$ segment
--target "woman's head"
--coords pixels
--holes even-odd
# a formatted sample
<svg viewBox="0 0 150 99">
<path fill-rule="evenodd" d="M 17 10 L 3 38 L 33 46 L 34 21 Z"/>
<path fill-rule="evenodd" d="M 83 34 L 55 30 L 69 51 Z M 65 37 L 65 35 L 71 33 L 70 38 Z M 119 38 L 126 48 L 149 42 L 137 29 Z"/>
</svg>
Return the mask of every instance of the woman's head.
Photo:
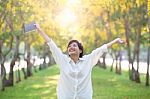
<svg viewBox="0 0 150 99">
<path fill-rule="evenodd" d="M 80 41 L 75 40 L 71 40 L 68 44 L 67 49 L 69 56 L 72 55 L 78 54 L 80 58 L 83 56 L 83 47 L 81 43 L 78 42 Z"/>
</svg>

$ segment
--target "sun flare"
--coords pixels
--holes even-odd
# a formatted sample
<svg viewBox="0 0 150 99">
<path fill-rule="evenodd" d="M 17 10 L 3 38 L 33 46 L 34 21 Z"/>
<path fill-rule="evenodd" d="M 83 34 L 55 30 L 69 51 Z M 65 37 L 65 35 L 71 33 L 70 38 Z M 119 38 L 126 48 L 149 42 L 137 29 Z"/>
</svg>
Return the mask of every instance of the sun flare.
<svg viewBox="0 0 150 99">
<path fill-rule="evenodd" d="M 76 22 L 77 18 L 77 17 L 73 11 L 69 9 L 65 9 L 61 12 L 60 12 L 56 18 L 58 23 L 63 27 L 69 26 L 70 25 Z"/>
</svg>

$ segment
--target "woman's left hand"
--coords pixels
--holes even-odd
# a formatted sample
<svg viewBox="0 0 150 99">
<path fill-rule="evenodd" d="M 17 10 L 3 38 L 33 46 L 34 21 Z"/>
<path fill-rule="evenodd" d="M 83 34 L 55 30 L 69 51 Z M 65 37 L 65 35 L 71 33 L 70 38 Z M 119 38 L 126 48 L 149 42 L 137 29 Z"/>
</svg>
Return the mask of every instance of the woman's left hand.
<svg viewBox="0 0 150 99">
<path fill-rule="evenodd" d="M 120 44 L 125 44 L 127 42 L 121 39 L 122 38 L 117 38 L 117 42 Z"/>
</svg>

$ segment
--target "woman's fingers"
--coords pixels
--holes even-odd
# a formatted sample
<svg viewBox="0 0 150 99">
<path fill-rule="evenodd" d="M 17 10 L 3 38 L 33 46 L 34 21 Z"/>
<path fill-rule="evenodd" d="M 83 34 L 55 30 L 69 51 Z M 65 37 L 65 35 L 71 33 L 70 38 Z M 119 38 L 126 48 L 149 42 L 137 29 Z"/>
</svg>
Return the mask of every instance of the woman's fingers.
<svg viewBox="0 0 150 99">
<path fill-rule="evenodd" d="M 40 25 L 37 23 L 34 24 L 37 29 L 39 30 L 40 29 Z"/>
<path fill-rule="evenodd" d="M 126 41 L 120 38 L 117 39 L 117 40 L 119 44 L 125 44 L 126 42 Z"/>
</svg>

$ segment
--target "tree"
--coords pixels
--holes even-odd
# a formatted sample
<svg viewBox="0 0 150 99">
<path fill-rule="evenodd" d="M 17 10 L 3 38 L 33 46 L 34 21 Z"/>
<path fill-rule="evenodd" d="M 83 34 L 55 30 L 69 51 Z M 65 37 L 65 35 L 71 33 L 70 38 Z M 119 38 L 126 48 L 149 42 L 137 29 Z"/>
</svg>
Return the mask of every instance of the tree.
<svg viewBox="0 0 150 99">
<path fill-rule="evenodd" d="M 146 77 L 146 81 L 145 85 L 148 86 L 149 86 L 149 72 L 150 58 L 150 42 L 149 44 L 150 40 L 150 0 L 147 0 L 147 7 L 148 15 L 147 13 L 148 17 L 148 33 L 149 33 L 147 37 L 148 41 L 147 39 L 148 43 L 147 41 L 148 47 L 147 60 L 147 70 Z"/>
<path fill-rule="evenodd" d="M 144 24 L 145 20 L 143 10 L 144 12 L 145 6 L 144 7 L 145 3 L 144 1 L 132 1 L 128 0 L 130 1 L 122 1 L 119 6 L 119 8 L 122 13 L 121 18 L 124 18 L 121 20 L 124 20 L 124 27 L 126 39 L 127 45 L 128 58 L 129 64 L 129 75 L 131 76 L 129 76 L 131 80 L 138 82 L 140 82 L 139 73 L 138 68 L 139 70 L 139 59 L 140 45 L 141 39 L 140 41 L 142 30 L 142 29 L 144 26 Z M 136 58 L 137 61 L 137 69 L 135 69 L 134 65 L 133 67 L 133 62 L 134 62 Z M 133 47 L 134 41 L 135 42 L 134 49 Z M 133 55 L 132 52 L 132 48 L 133 50 Z M 131 71 L 130 68 L 130 64 L 131 66 Z M 135 20 L 135 18 L 137 19 L 139 20 Z"/>
</svg>

